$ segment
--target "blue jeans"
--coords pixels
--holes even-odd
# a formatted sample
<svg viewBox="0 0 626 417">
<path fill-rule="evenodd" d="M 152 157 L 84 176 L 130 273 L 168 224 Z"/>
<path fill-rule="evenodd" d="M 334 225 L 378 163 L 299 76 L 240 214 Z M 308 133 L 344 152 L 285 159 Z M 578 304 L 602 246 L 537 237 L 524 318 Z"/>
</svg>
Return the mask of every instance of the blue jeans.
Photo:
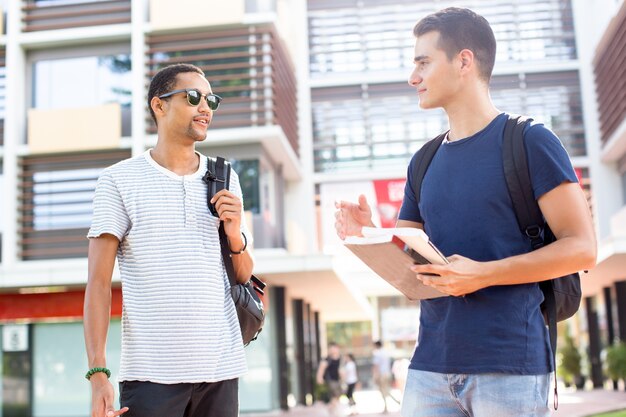
<svg viewBox="0 0 626 417">
<path fill-rule="evenodd" d="M 476 374 L 444 374 L 409 369 L 402 405 L 401 416 L 406 417 L 542 417 L 550 416 L 550 410 L 548 406 L 548 392 L 550 385 L 550 374 L 540 375 Z"/>
</svg>

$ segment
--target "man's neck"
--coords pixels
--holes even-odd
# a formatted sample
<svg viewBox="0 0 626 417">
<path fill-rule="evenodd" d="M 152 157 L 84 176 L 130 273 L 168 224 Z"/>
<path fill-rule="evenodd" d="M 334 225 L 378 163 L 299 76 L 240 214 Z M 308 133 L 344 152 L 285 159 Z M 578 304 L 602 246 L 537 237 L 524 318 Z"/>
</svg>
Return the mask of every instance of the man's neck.
<svg viewBox="0 0 626 417">
<path fill-rule="evenodd" d="M 152 149 L 150 154 L 153 160 L 161 166 L 178 175 L 189 175 L 195 173 L 198 169 L 200 161 L 192 142 L 191 146 L 187 145 L 182 145 L 158 140 L 156 146 Z"/>
<path fill-rule="evenodd" d="M 444 108 L 448 117 L 450 126 L 450 132 L 448 136 L 448 141 L 454 141 L 472 136 L 483 129 L 501 112 L 493 105 L 487 89 L 477 88 L 462 95 L 453 102 Z"/>
</svg>

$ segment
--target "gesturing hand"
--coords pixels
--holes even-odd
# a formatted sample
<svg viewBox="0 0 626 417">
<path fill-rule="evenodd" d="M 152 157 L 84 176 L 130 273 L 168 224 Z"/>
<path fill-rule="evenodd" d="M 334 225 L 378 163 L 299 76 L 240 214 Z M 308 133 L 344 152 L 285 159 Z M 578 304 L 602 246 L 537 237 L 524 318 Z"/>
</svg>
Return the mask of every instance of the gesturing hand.
<svg viewBox="0 0 626 417">
<path fill-rule="evenodd" d="M 337 209 L 335 213 L 336 220 L 335 225 L 337 233 L 340 239 L 344 239 L 348 236 L 357 236 L 361 235 L 361 231 L 364 226 L 374 226 L 371 219 L 372 215 L 371 209 L 364 195 L 359 196 L 358 204 L 345 201 L 334 202 Z"/>
</svg>

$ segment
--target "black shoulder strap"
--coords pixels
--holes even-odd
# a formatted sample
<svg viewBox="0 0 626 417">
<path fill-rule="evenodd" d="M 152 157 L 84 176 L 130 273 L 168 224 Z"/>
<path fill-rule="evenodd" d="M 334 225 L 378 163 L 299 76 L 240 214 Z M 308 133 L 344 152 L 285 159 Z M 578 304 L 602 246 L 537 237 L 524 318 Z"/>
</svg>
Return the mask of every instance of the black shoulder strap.
<svg viewBox="0 0 626 417">
<path fill-rule="evenodd" d="M 505 178 L 515 213 L 520 229 L 530 240 L 533 250 L 543 246 L 542 232 L 544 227 L 544 219 L 535 198 L 529 172 L 524 141 L 524 129 L 532 119 L 521 116 L 508 118 L 504 131 L 502 154 Z"/>
<path fill-rule="evenodd" d="M 527 160 L 527 156 L 524 141 L 524 129 L 533 120 L 523 116 L 509 117 L 505 126 L 502 151 L 503 162 L 505 178 L 520 230 L 530 239 L 532 250 L 536 250 L 544 245 L 544 235 L 551 233 L 545 221 L 535 198 L 530 176 Z M 538 283 L 544 297 L 543 306 L 547 321 L 550 341 L 552 366 L 555 366 L 556 341 L 557 343 L 556 302 L 552 279 Z M 556 385 L 556 366 L 555 369 L 555 378 L 554 397 L 555 411 L 558 407 L 558 393 Z"/>
<path fill-rule="evenodd" d="M 416 203 L 419 203 L 422 183 L 426 172 L 434 156 L 448 133 L 447 131 L 424 144 L 417 152 L 416 157 L 416 162 L 414 166 L 414 171 L 412 181 L 412 187 L 415 195 Z"/>
<path fill-rule="evenodd" d="M 218 192 L 224 189 L 228 190 L 230 182 L 230 173 L 231 167 L 230 163 L 221 157 L 213 158 L 207 156 L 207 171 L 202 180 L 208 184 L 207 203 L 211 212 L 215 215 L 214 209 L 210 202 L 211 198 Z M 227 238 L 225 233 L 223 221 L 220 221 L 219 232 L 221 251 L 224 264 L 229 280 L 231 286 L 236 285 L 234 266 L 230 255 L 230 251 Z"/>
</svg>

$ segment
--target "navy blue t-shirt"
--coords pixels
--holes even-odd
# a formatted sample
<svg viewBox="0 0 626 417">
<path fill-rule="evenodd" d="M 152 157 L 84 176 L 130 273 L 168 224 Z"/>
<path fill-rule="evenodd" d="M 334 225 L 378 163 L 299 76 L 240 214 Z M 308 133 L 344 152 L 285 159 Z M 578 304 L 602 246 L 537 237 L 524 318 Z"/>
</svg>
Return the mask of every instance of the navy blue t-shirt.
<svg viewBox="0 0 626 417">
<path fill-rule="evenodd" d="M 415 158 L 409 164 L 405 194 L 399 219 L 423 223 L 426 232 L 437 247 L 447 256 L 458 254 L 477 261 L 491 261 L 529 252 L 530 244 L 527 238 L 520 232 L 504 177 L 502 157 L 503 131 L 508 115 L 502 113 L 481 131 L 470 137 L 452 142 L 444 142 L 435 155 L 424 177 L 418 208 L 412 186 Z M 543 295 L 537 283 L 488 287 L 463 297 L 446 297 L 422 301 L 418 343 L 409 368 L 444 373 L 474 373 L 543 374 L 552 371 L 548 334 L 540 310 Z M 524 137 L 534 194 L 537 199 L 563 182 L 578 182 L 566 151 L 557 137 L 541 124 L 532 124 L 526 131 Z"/>
</svg>

